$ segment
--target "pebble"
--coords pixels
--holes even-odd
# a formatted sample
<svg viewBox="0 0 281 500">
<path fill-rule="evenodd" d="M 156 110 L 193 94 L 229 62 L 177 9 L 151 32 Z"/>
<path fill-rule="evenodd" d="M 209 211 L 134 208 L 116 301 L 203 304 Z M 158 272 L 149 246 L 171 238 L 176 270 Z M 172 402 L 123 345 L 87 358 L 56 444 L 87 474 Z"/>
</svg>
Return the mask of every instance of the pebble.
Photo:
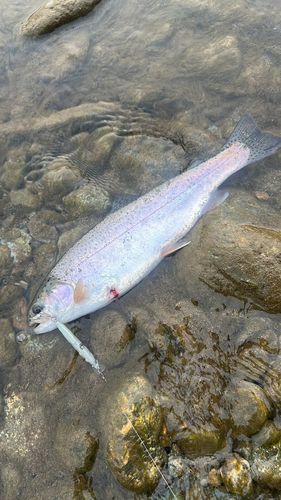
<svg viewBox="0 0 281 500">
<path fill-rule="evenodd" d="M 271 198 L 270 197 L 268 193 L 263 191 L 255 191 L 255 195 L 258 200 L 261 201 L 267 201 Z"/>
<path fill-rule="evenodd" d="M 19 302 L 23 295 L 23 290 L 20 286 L 13 284 L 7 284 L 9 285 L 4 285 L 1 290 L 0 299 L 0 308 L 6 310 L 4 309 L 8 309 L 12 306 Z"/>
<path fill-rule="evenodd" d="M 22 184 L 24 175 L 23 170 L 24 165 L 25 167 L 25 160 L 28 147 L 28 143 L 22 142 L 21 146 L 17 148 L 9 150 L 8 157 L 3 166 L 3 173 L 0 179 L 3 186 L 6 190 L 10 191 L 13 187 L 18 188 Z"/>
</svg>

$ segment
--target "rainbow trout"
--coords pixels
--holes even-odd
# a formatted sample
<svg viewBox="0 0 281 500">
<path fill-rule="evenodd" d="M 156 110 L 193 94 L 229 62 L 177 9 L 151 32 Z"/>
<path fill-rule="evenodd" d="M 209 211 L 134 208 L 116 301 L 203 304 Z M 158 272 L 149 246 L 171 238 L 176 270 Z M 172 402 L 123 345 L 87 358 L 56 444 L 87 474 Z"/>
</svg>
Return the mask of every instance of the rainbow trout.
<svg viewBox="0 0 281 500">
<path fill-rule="evenodd" d="M 203 214 L 215 207 L 225 199 L 227 194 L 217 189 L 230 175 L 247 165 L 275 153 L 281 146 L 281 139 L 267 133 L 262 133 L 250 115 L 246 114 L 241 119 L 219 154 L 196 167 L 192 168 L 159 186 L 128 205 L 110 214 L 74 244 L 57 263 L 47 278 L 29 312 L 29 322 L 35 333 L 40 334 L 54 330 L 57 326 L 98 310 L 124 294 L 138 283 L 154 269 L 164 257 L 187 244 L 186 235 Z"/>
</svg>

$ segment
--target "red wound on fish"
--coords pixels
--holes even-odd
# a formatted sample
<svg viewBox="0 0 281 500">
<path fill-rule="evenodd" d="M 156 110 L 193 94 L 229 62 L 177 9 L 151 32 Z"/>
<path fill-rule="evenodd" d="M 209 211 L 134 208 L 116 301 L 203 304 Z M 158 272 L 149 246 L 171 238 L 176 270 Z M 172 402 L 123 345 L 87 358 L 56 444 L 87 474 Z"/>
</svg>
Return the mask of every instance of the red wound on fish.
<svg viewBox="0 0 281 500">
<path fill-rule="evenodd" d="M 111 287 L 109 291 L 110 298 L 114 299 L 118 298 L 119 294 L 119 293 L 115 287 Z"/>
</svg>

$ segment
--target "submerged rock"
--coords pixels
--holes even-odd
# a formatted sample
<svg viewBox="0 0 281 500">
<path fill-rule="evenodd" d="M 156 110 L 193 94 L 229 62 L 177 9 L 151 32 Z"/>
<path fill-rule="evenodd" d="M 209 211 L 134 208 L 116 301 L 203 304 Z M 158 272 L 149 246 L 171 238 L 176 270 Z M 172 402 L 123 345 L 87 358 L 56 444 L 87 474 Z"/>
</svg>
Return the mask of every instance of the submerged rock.
<svg viewBox="0 0 281 500">
<path fill-rule="evenodd" d="M 73 425 L 73 423 L 63 419 L 57 426 L 54 445 L 55 454 L 57 458 L 62 464 L 63 466 L 68 468 L 73 471 L 76 468 L 81 468 L 87 464 L 88 466 L 91 461 L 91 466 L 89 470 L 91 469 L 94 463 L 99 445 L 98 440 L 96 440 L 84 426 L 80 424 Z"/>
<path fill-rule="evenodd" d="M 281 491 L 281 481 L 280 470 L 281 466 L 280 449 L 280 445 L 275 445 L 269 452 L 260 454 L 260 457 L 256 457 L 252 465 L 252 473 L 254 481 L 263 486 L 273 490 Z"/>
<path fill-rule="evenodd" d="M 260 485 L 269 489 L 281 491 L 281 478 L 280 474 L 281 462 L 280 443 L 281 433 L 281 429 L 277 427 L 273 421 L 268 421 L 258 434 L 254 435 L 250 444 L 242 444 L 239 448 L 239 453 L 247 459 L 251 466 L 252 479 Z"/>
<path fill-rule="evenodd" d="M 48 201 L 55 200 L 57 196 L 59 199 L 69 193 L 73 188 L 79 177 L 77 173 L 66 166 L 60 165 L 58 160 L 54 160 L 48 167 L 42 178 L 40 182 L 42 187 L 42 196 L 45 202 L 50 202 Z"/>
<path fill-rule="evenodd" d="M 37 272 L 37 276 L 41 274 L 43 268 L 48 269 L 50 269 L 54 264 L 57 251 L 57 249 L 56 245 L 52 244 L 44 244 L 36 248 L 33 253 L 33 257 L 35 268 Z"/>
<path fill-rule="evenodd" d="M 38 209 L 40 207 L 41 203 L 39 198 L 28 190 L 29 189 L 25 188 L 18 191 L 12 191 L 10 194 L 10 198 L 13 205 L 23 205 L 34 209 Z"/>
<path fill-rule="evenodd" d="M 2 237 L 3 243 L 9 247 L 11 254 L 16 264 L 21 264 L 26 261 L 30 259 L 32 253 L 31 244 L 31 238 L 29 234 L 23 229 L 13 228 L 14 229 L 3 230 L 3 234 Z"/>
<path fill-rule="evenodd" d="M 241 299 L 247 298 L 252 308 L 264 310 L 272 314 L 281 312 L 281 284 L 280 280 L 281 266 L 280 256 L 281 246 L 280 215 L 272 206 L 257 200 L 254 196 L 241 190 L 237 194 L 233 192 L 224 204 L 204 217 L 196 249 L 190 257 L 189 266 L 183 265 L 186 258 L 184 251 L 180 253 L 177 261 L 179 268 L 179 279 L 188 285 L 189 277 L 188 269 L 192 264 L 198 269 L 199 279 L 217 292 L 227 296 L 231 295 Z M 193 234 L 199 234 L 200 222 L 194 230 Z"/>
<path fill-rule="evenodd" d="M 28 153 L 29 146 L 28 142 L 22 142 L 21 145 L 8 151 L 7 156 L 3 165 L 3 169 L 4 170 L 0 169 L 3 173 L 0 177 L 1 184 L 5 189 L 9 191 L 13 188 L 17 189 L 20 187 L 23 181 L 23 176 L 24 176 L 22 168 L 24 168 L 27 151 Z"/>
<path fill-rule="evenodd" d="M 64 205 L 66 210 L 68 214 L 78 216 L 90 210 L 99 215 L 104 213 L 110 206 L 110 199 L 107 193 L 102 189 L 89 184 L 85 186 L 73 191 L 63 198 Z"/>
<path fill-rule="evenodd" d="M 271 401 L 275 408 L 280 411 L 281 407 L 281 365 L 280 354 L 272 362 L 265 376 L 264 381 L 264 390 L 266 394 Z"/>
<path fill-rule="evenodd" d="M 187 429 L 182 433 L 178 434 L 176 442 L 181 453 L 191 458 L 195 458 L 199 456 L 210 455 L 214 454 L 225 446 L 226 442 L 220 431 L 212 426 L 205 426 L 205 428 L 201 428 Z"/>
<path fill-rule="evenodd" d="M 13 261 L 9 247 L 6 245 L 0 245 L 0 280 L 1 282 L 3 278 L 7 280 L 11 272 Z"/>
<path fill-rule="evenodd" d="M 226 460 L 224 464 L 219 471 L 222 481 L 226 488 L 228 492 L 245 497 L 252 493 L 253 486 L 252 483 L 251 471 L 249 463 L 238 454 L 234 453 L 233 455 L 229 456 Z"/>
<path fill-rule="evenodd" d="M 99 314 L 97 319 L 92 326 L 90 338 L 92 339 L 91 346 L 96 358 L 102 360 L 102 364 L 108 369 L 119 366 L 127 360 L 131 349 L 131 340 L 134 338 L 137 328 L 134 318 L 131 323 L 127 323 L 126 319 L 119 313 L 115 311 L 104 311 Z M 106 344 L 106 349 L 103 348 Z"/>
<path fill-rule="evenodd" d="M 146 380 L 139 377 L 136 377 L 119 393 L 114 410 L 114 420 L 110 422 L 109 436 L 107 447 L 107 460 L 114 475 L 120 484 L 125 488 L 137 494 L 151 493 L 157 486 L 160 478 L 160 474 L 158 470 L 167 460 L 165 449 L 160 445 L 159 440 L 164 427 L 164 416 L 163 411 L 150 397 L 143 395 L 146 393 L 151 393 L 151 389 Z M 145 446 L 149 452 L 153 457 L 154 463 L 144 448 Z"/>
<path fill-rule="evenodd" d="M 101 0 L 49 0 L 36 10 L 28 19 L 21 29 L 21 33 L 26 36 L 35 37 L 49 33 L 53 31 L 57 28 L 74 20 L 80 17 L 86 16 Z"/>
<path fill-rule="evenodd" d="M 231 383 L 226 389 L 222 402 L 223 405 L 229 408 L 229 414 L 234 436 L 238 436 L 242 434 L 249 437 L 256 434 L 269 417 L 271 410 L 271 406 L 262 389 L 255 384 L 245 381 L 241 381 L 234 386 Z"/>
<path fill-rule="evenodd" d="M 40 212 L 40 214 L 35 213 L 31 214 L 28 225 L 29 232 L 33 239 L 39 242 L 44 243 L 57 243 L 58 239 L 58 232 L 54 224 L 56 223 L 55 218 L 57 214 L 52 211 L 45 210 Z"/>
<path fill-rule="evenodd" d="M 15 341 L 15 334 L 13 329 L 8 319 L 2 319 L 0 322 L 0 368 L 4 368 L 13 366 L 15 360 L 18 353 L 18 347 Z"/>
<path fill-rule="evenodd" d="M 1 468 L 1 487 L 3 484 L 3 489 L 5 492 L 5 496 L 6 500 L 10 500 L 14 499 L 15 491 L 20 489 L 20 486 L 22 481 L 22 477 L 21 472 L 20 470 L 16 468 L 15 464 L 7 464 L 7 465 Z"/>
<path fill-rule="evenodd" d="M 38 78 L 42 78 L 46 82 L 61 80 L 78 71 L 81 66 L 84 62 L 87 56 L 89 45 L 89 38 L 87 34 L 80 29 L 79 36 L 74 40 L 72 33 L 65 32 L 55 44 L 50 43 L 46 48 L 45 52 L 42 56 L 42 61 L 40 67 L 36 67 L 36 71 L 38 71 Z"/>
<path fill-rule="evenodd" d="M 4 188 L 8 190 L 11 190 L 13 186 L 16 186 L 21 184 L 23 180 L 23 175 L 22 168 L 24 165 L 24 157 L 18 158 L 14 158 L 10 159 L 10 158 L 6 161 L 3 167 L 4 172 L 1 177 L 1 182 Z"/>
</svg>

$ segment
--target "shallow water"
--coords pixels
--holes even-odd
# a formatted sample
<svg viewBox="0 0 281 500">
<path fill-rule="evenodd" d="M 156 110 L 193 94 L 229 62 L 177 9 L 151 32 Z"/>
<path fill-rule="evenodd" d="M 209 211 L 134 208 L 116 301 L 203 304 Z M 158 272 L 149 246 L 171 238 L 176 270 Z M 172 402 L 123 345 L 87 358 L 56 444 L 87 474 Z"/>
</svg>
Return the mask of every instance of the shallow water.
<svg viewBox="0 0 281 500">
<path fill-rule="evenodd" d="M 141 465 L 133 459 L 122 469 L 124 410 L 138 425 L 137 414 L 142 416 L 148 431 L 141 436 L 159 461 L 178 498 L 243 498 L 225 478 L 235 452 L 250 464 L 254 485 L 237 473 L 239 485 L 245 480 L 249 488 L 246 498 L 279 499 L 281 488 L 279 465 L 281 388 L 280 384 L 281 240 L 280 153 L 244 169 L 227 181 L 228 201 L 204 217 L 190 233 L 191 245 L 163 261 L 151 275 L 128 294 L 105 309 L 75 322 L 79 338 L 90 348 L 105 369 L 106 383 L 80 359 L 57 331 L 37 337 L 27 332 L 27 342 L 17 343 L 14 336 L 26 328 L 26 312 L 37 289 L 60 255 L 108 213 L 112 205 L 139 195 L 178 173 L 195 159 L 215 155 L 245 111 L 251 114 L 262 129 L 281 137 L 280 99 L 281 95 L 281 18 L 279 0 L 262 1 L 157 0 L 104 0 L 89 15 L 36 40 L 21 37 L 20 25 L 42 2 L 38 0 L 29 2 L 4 0 L 0 21 L 1 70 L 0 85 L 0 285 L 1 338 L 0 343 L 1 393 L 0 492 L 4 499 L 118 499 L 148 498 L 144 491 L 124 489 L 123 474 L 127 487 L 137 484 L 136 469 L 143 478 L 152 466 L 146 456 Z M 154 436 L 144 417 L 153 407 L 161 426 Z M 171 498 L 162 481 L 150 498 Z M 60 154 L 64 159 L 51 161 Z M 173 476 L 172 459 L 177 472 Z"/>
</svg>

